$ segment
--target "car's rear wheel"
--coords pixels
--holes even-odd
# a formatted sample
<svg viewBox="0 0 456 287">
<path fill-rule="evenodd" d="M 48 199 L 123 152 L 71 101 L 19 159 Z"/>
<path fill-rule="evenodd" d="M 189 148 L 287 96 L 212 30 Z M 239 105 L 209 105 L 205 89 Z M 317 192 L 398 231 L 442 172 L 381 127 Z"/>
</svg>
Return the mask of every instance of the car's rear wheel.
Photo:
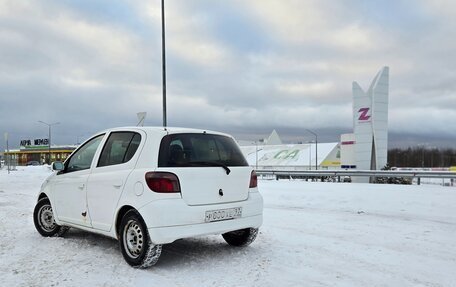
<svg viewBox="0 0 456 287">
<path fill-rule="evenodd" d="M 222 234 L 222 235 L 224 239 L 229 245 L 241 247 L 250 245 L 256 238 L 258 233 L 258 228 L 247 228 L 245 229 L 237 230 L 229 232 Z"/>
<path fill-rule="evenodd" d="M 47 198 L 41 198 L 37 203 L 35 207 L 33 216 L 34 220 L 34 224 L 36 229 L 41 235 L 46 237 L 57 236 L 62 236 L 69 228 L 69 227 L 57 225 L 55 221 L 53 211 L 50 202 Z"/>
<path fill-rule="evenodd" d="M 160 245 L 155 245 L 151 242 L 146 225 L 136 210 L 130 210 L 122 218 L 120 226 L 120 235 L 119 242 L 123 257 L 131 266 L 139 268 L 147 268 L 155 264 L 158 260 L 161 254 L 162 246 Z"/>
</svg>

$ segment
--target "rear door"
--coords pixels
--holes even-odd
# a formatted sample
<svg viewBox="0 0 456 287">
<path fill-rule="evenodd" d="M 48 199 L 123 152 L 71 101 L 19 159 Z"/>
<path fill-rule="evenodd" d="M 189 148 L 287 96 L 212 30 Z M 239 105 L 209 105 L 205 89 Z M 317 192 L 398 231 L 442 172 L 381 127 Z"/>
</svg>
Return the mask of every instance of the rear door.
<svg viewBox="0 0 456 287">
<path fill-rule="evenodd" d="M 182 134 L 172 134 L 164 137 L 161 144 L 159 159 L 159 170 L 175 173 L 179 179 L 183 199 L 189 205 L 202 205 L 235 202 L 246 200 L 248 197 L 250 177 L 252 169 L 248 165 L 237 144 L 232 138 L 226 136 L 203 133 L 199 134 L 195 133 L 184 133 Z"/>
<path fill-rule="evenodd" d="M 92 221 L 92 226 L 97 229 L 108 231 L 112 228 L 115 211 L 126 182 L 128 177 L 135 165 L 137 158 L 138 148 L 140 145 L 142 137 L 140 133 L 131 131 L 118 131 L 111 132 L 102 150 L 96 165 L 88 179 L 87 186 L 87 201 Z"/>
</svg>

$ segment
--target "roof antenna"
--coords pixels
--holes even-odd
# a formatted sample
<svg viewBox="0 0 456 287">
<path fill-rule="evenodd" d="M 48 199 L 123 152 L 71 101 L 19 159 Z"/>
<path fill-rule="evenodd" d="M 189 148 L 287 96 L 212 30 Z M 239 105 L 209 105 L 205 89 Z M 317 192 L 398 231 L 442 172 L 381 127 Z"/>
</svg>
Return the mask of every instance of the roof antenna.
<svg viewBox="0 0 456 287">
<path fill-rule="evenodd" d="M 136 126 L 144 126 L 145 116 L 146 118 L 147 112 L 138 112 L 137 115 L 137 117 L 139 121 Z"/>
</svg>

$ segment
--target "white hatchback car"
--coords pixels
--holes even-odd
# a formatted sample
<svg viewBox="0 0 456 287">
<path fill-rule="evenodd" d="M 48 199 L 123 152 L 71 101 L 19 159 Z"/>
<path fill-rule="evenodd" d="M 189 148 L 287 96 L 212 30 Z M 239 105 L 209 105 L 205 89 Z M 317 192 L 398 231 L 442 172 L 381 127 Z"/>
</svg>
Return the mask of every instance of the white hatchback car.
<svg viewBox="0 0 456 287">
<path fill-rule="evenodd" d="M 259 228 L 262 223 L 263 199 L 258 191 L 256 174 L 248 165 L 237 144 L 231 136 L 222 133 L 180 128 L 142 127 L 126 127 L 106 130 L 95 135 L 76 149 L 64 163 L 56 162 L 52 165 L 56 172 L 49 176 L 42 185 L 34 212 L 34 224 L 39 233 L 44 236 L 62 236 L 70 226 L 118 239 L 124 259 L 133 267 L 146 268 L 156 263 L 161 253 L 162 244 L 166 244 L 182 238 L 208 234 L 221 234 L 227 243 L 234 246 L 246 246 L 255 240 Z"/>
</svg>

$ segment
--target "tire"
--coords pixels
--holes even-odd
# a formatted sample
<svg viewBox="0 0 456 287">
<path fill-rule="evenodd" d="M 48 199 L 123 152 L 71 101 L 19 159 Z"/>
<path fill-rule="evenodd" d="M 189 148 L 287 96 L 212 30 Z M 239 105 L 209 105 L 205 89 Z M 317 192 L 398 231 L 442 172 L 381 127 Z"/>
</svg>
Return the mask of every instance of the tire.
<svg viewBox="0 0 456 287">
<path fill-rule="evenodd" d="M 236 230 L 222 234 L 222 236 L 227 243 L 232 246 L 242 247 L 250 245 L 256 238 L 258 233 L 258 228 L 248 228 L 246 229 Z"/>
<path fill-rule="evenodd" d="M 53 211 L 50 202 L 47 198 L 41 198 L 37 203 L 34 209 L 33 217 L 36 230 L 44 237 L 54 237 L 61 236 L 68 231 L 69 227 L 57 225 L 55 221 Z"/>
<path fill-rule="evenodd" d="M 148 232 L 147 227 L 142 218 L 136 210 L 129 210 L 123 217 L 120 224 L 119 235 L 119 242 L 121 251 L 124 258 L 128 264 L 136 268 L 144 269 L 156 264 L 161 254 L 162 249 L 162 245 L 154 245 L 151 240 Z"/>
</svg>

